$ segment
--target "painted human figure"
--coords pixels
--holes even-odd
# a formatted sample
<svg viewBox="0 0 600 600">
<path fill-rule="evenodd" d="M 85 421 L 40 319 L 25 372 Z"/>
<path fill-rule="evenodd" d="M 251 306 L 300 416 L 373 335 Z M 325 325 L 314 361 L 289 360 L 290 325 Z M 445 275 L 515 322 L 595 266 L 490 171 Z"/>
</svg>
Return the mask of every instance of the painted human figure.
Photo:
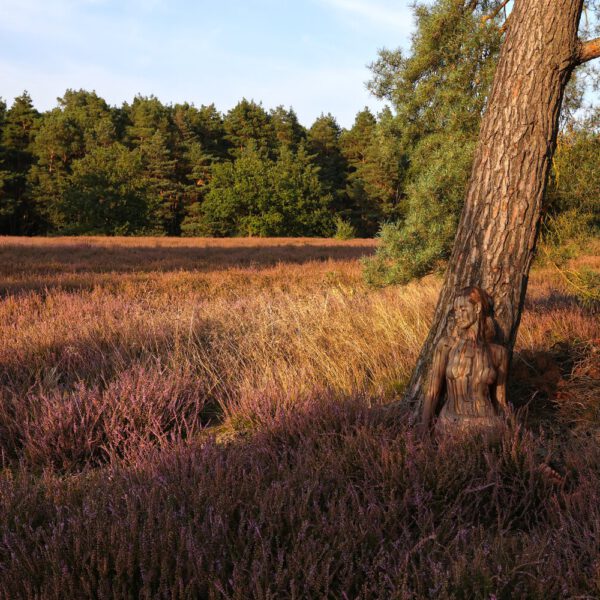
<svg viewBox="0 0 600 600">
<path fill-rule="evenodd" d="M 492 434 L 503 421 L 502 414 L 508 411 L 506 396 L 506 380 L 508 365 L 508 352 L 503 346 L 494 343 L 495 329 L 491 315 L 491 309 L 487 294 L 481 288 L 471 287 L 463 290 L 455 299 L 453 327 L 449 335 L 441 339 L 434 353 L 433 362 L 422 411 L 422 425 L 427 431 L 435 424 L 436 433 L 477 431 Z M 441 400 L 443 404 L 436 421 L 436 410 Z"/>
</svg>

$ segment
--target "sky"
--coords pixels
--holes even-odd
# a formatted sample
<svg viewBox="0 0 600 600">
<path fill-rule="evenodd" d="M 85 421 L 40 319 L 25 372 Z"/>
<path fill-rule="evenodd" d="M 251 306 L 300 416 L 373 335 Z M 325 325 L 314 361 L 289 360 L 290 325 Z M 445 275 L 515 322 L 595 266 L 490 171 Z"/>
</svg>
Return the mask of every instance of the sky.
<svg viewBox="0 0 600 600">
<path fill-rule="evenodd" d="M 244 97 L 262 103 L 268 109 L 281 105 L 294 108 L 302 124 L 308 126 L 322 113 L 332 113 L 343 127 L 350 127 L 357 112 L 367 105 L 376 113 L 384 105 L 369 94 L 364 83 L 371 77 L 367 65 L 376 59 L 378 48 L 409 47 L 413 21 L 409 0 L 19 0 L 0 0 L 0 96 L 9 103 L 26 89 L 39 110 L 51 109 L 68 88 L 93 90 L 114 106 L 133 99 L 136 94 L 157 96 L 163 103 L 189 102 L 198 105 L 213 103 L 224 113 Z"/>
</svg>

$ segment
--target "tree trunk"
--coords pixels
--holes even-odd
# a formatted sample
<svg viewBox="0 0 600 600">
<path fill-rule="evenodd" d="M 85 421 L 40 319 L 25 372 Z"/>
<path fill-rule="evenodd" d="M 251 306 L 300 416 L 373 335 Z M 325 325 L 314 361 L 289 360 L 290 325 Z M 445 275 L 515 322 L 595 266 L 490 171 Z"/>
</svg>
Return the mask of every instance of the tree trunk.
<svg viewBox="0 0 600 600">
<path fill-rule="evenodd" d="M 512 351 L 519 324 L 538 232 L 543 198 L 558 131 L 559 114 L 566 85 L 575 66 L 592 57 L 585 54 L 594 51 L 593 41 L 582 45 L 577 35 L 583 0 L 515 0 L 508 24 L 486 112 L 483 117 L 469 185 L 451 257 L 429 335 L 422 350 L 404 398 L 420 407 L 433 351 L 446 330 L 456 292 L 467 286 L 479 286 L 488 292 L 493 300 L 494 316 L 498 326 L 498 341 Z"/>
</svg>

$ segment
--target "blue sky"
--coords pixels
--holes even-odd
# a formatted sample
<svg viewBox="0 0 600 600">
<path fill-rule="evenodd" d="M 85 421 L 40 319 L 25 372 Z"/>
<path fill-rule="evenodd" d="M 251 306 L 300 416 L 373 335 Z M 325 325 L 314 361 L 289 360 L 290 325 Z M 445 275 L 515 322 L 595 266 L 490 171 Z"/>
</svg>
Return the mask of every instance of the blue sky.
<svg viewBox="0 0 600 600">
<path fill-rule="evenodd" d="M 197 105 L 215 103 L 219 110 L 227 111 L 243 97 L 263 102 L 265 107 L 293 106 L 303 124 L 308 125 L 322 112 L 332 112 L 343 126 L 350 126 L 357 111 L 368 104 L 375 112 L 383 106 L 364 89 L 369 75 L 367 64 L 376 58 L 379 47 L 409 46 L 413 22 L 408 0 L 197 0 L 0 0 L 0 96 L 9 102 L 26 88 L 41 111 L 52 107 L 67 88 L 94 90 L 113 105 L 132 100 L 135 94 L 155 95 L 166 103 L 188 101 Z"/>
</svg>

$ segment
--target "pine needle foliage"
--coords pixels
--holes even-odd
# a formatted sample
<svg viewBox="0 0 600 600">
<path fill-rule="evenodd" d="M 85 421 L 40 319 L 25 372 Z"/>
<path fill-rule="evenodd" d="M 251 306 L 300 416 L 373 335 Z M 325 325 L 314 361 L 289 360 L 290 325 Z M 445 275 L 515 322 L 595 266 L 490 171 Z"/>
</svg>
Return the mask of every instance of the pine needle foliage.
<svg viewBox="0 0 600 600">
<path fill-rule="evenodd" d="M 495 11 L 498 2 L 467 2 L 460 0 L 439 0 L 431 5 L 422 3 L 415 6 L 416 29 L 410 52 L 405 56 L 401 50 L 382 50 L 377 61 L 370 65 L 374 76 L 368 86 L 374 94 L 391 102 L 396 112 L 396 130 L 400 132 L 402 148 L 407 166 L 404 177 L 403 218 L 394 224 L 385 225 L 380 232 L 381 245 L 377 255 L 366 263 L 365 275 L 368 281 L 376 284 L 401 283 L 434 270 L 449 254 L 465 192 L 481 117 L 493 76 L 500 44 L 500 33 L 495 20 L 483 24 L 482 17 Z"/>
</svg>

